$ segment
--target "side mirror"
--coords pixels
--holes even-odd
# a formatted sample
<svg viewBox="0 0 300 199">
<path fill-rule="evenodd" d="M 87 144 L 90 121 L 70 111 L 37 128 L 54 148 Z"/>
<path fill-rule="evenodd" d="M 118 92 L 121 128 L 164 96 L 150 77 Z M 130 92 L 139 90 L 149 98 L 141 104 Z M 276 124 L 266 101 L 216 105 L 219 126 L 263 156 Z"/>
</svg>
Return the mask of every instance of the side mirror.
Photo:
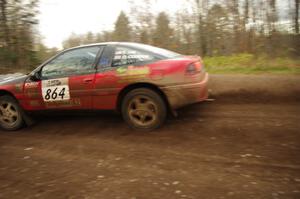
<svg viewBox="0 0 300 199">
<path fill-rule="evenodd" d="M 30 77 L 31 80 L 33 81 L 37 81 L 41 79 L 39 71 L 38 72 L 34 72 Z"/>
</svg>

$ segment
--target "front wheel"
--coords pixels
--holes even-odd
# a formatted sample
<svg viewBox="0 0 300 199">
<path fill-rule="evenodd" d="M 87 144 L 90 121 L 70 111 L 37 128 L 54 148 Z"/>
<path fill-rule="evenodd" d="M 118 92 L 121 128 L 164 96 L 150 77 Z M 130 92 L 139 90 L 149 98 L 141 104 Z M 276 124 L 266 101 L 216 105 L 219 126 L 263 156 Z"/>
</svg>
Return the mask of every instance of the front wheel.
<svg viewBox="0 0 300 199">
<path fill-rule="evenodd" d="M 138 88 L 140 89 L 135 89 L 129 92 L 124 98 L 122 102 L 122 114 L 124 119 L 129 125 L 131 127 L 135 129 L 148 131 L 153 130 L 161 126 L 164 122 L 166 118 L 167 112 L 167 108 L 165 103 L 161 96 L 156 92 L 150 89 L 144 88 Z"/>
<path fill-rule="evenodd" d="M 21 108 L 18 103 L 13 97 L 7 95 L 5 96 L 1 96 L 0 99 L 0 127 L 6 130 L 12 131 L 20 129 L 23 125 L 23 119 L 22 115 Z"/>
</svg>

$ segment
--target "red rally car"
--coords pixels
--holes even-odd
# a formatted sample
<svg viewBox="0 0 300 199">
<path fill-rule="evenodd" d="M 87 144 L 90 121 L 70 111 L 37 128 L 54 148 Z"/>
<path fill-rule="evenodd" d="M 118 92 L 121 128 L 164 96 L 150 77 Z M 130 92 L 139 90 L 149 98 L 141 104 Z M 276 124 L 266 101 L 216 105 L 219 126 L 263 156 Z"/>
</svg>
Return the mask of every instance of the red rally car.
<svg viewBox="0 0 300 199">
<path fill-rule="evenodd" d="M 135 129 L 152 130 L 161 126 L 164 122 L 168 112 L 172 112 L 185 105 L 202 101 L 208 98 L 207 84 L 209 75 L 205 72 L 201 58 L 197 56 L 186 56 L 167 50 L 147 45 L 135 43 L 126 43 L 109 42 L 88 45 L 72 48 L 62 52 L 47 61 L 27 75 L 11 76 L 0 77 L 0 124 L 3 129 L 10 130 L 16 130 L 22 127 L 28 120 L 28 113 L 35 111 L 48 110 L 116 110 L 120 112 L 127 123 Z"/>
</svg>

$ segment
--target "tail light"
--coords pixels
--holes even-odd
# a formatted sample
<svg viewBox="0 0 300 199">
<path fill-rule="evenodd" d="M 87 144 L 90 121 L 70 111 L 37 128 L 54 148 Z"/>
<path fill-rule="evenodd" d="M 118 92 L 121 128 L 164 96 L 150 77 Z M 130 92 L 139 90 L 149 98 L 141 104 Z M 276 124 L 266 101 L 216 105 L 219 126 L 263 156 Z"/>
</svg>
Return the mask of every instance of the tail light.
<svg viewBox="0 0 300 199">
<path fill-rule="evenodd" d="M 200 62 L 196 62 L 189 64 L 186 68 L 186 74 L 191 75 L 198 74 L 196 73 L 201 73 L 202 69 L 202 66 Z"/>
</svg>

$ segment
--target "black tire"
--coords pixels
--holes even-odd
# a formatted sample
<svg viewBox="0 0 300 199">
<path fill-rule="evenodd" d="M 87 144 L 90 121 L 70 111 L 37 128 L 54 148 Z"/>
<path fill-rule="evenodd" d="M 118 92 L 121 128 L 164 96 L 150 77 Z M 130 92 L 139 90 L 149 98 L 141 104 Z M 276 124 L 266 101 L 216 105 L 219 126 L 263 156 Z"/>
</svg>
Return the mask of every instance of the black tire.
<svg viewBox="0 0 300 199">
<path fill-rule="evenodd" d="M 144 88 L 139 88 L 133 90 L 126 94 L 122 101 L 121 110 L 123 118 L 131 128 L 138 130 L 151 131 L 158 128 L 162 126 L 165 121 L 167 114 L 167 106 L 162 97 L 156 92 L 150 89 Z"/>
<path fill-rule="evenodd" d="M 19 105 L 17 101 L 11 96 L 7 95 L 3 96 L 0 96 L 0 126 L 2 129 L 10 131 L 14 131 L 19 129 L 22 127 L 23 127 L 24 122 L 23 118 L 22 109 Z"/>
</svg>

